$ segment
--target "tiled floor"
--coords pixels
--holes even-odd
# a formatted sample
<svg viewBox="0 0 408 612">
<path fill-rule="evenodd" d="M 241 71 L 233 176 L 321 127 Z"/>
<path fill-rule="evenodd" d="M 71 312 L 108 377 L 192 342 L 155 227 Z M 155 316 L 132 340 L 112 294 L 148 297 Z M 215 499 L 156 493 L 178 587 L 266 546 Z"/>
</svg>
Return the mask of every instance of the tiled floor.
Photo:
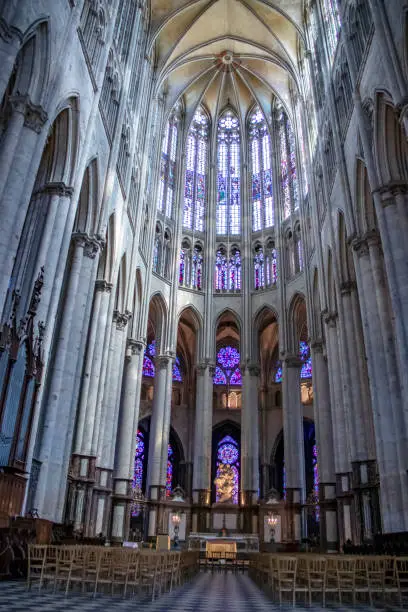
<svg viewBox="0 0 408 612">
<path fill-rule="evenodd" d="M 141 610 L 145 612 L 167 612 L 173 610 L 179 612 L 268 612 L 293 609 L 289 606 L 280 607 L 270 601 L 246 575 L 219 573 L 214 574 L 202 573 L 191 582 L 153 602 L 141 602 L 135 599 L 124 599 L 100 595 L 93 599 L 89 594 L 70 594 L 66 600 L 62 593 L 54 593 L 45 589 L 40 592 L 35 587 L 30 591 L 25 590 L 25 584 L 18 582 L 0 582 L 0 612 L 109 612 L 113 611 L 134 612 Z M 296 610 L 323 611 L 323 607 L 317 606 L 310 608 L 298 604 Z M 336 607 L 329 606 L 331 610 L 344 611 L 357 610 L 349 606 Z M 362 612 L 368 612 L 372 608 L 361 606 L 357 609 Z M 386 610 L 395 612 L 399 608 L 391 605 Z M 377 612 L 385 608 L 376 608 Z"/>
</svg>

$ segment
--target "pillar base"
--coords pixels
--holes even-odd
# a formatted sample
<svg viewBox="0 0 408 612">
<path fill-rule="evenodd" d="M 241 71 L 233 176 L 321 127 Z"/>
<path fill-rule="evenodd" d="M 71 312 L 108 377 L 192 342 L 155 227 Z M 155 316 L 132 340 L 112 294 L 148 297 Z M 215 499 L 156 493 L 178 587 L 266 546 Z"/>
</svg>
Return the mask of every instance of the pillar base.
<svg viewBox="0 0 408 612">
<path fill-rule="evenodd" d="M 320 525 L 320 547 L 322 552 L 333 552 L 337 551 L 339 547 L 337 523 L 337 510 L 336 487 L 336 483 L 320 483 L 319 488 Z"/>
<path fill-rule="evenodd" d="M 197 489 L 193 491 L 192 525 L 192 531 L 202 533 L 209 531 L 211 522 L 210 510 L 211 500 L 211 489 Z"/>
<path fill-rule="evenodd" d="M 290 543 L 300 543 L 302 539 L 302 513 L 301 496 L 302 494 L 301 489 L 295 488 L 286 488 L 286 517 L 287 523 L 286 528 L 287 538 Z"/>
</svg>

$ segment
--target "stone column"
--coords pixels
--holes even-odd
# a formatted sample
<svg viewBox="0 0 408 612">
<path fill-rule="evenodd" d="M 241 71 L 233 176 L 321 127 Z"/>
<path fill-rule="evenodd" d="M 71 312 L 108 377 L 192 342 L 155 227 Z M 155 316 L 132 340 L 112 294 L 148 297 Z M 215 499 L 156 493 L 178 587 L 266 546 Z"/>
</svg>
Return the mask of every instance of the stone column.
<svg viewBox="0 0 408 612">
<path fill-rule="evenodd" d="M 99 418 L 96 412 L 96 404 L 101 372 L 101 364 L 104 351 L 105 337 L 107 329 L 107 321 L 112 285 L 103 280 L 97 280 L 95 284 L 95 291 L 93 308 L 88 340 L 87 350 L 84 367 L 81 391 L 79 400 L 78 417 L 74 454 L 88 456 L 95 454 L 96 450 L 93 445 L 93 436 L 95 425 Z"/>
<path fill-rule="evenodd" d="M 198 505 L 197 511 L 194 515 L 193 522 L 197 521 L 193 526 L 193 531 L 197 531 L 201 532 L 206 531 L 209 519 L 208 509 L 211 502 L 211 467 L 212 445 L 212 421 L 213 413 L 212 392 L 214 367 L 207 362 L 196 365 L 197 377 L 194 446 L 193 481 L 193 503 Z"/>
<path fill-rule="evenodd" d="M 172 372 L 172 361 L 168 356 L 160 355 L 155 360 L 155 368 L 154 393 L 149 443 L 148 469 L 147 480 L 147 490 L 149 499 L 155 502 L 159 502 L 165 497 L 165 484 L 162 480 L 162 467 L 163 445 L 168 445 L 168 437 L 164 439 L 165 406 L 167 387 L 167 378 L 169 371 Z M 158 508 L 157 504 L 152 504 L 149 513 L 149 525 L 148 532 L 149 536 L 155 535 L 157 531 L 158 515 Z"/>
<path fill-rule="evenodd" d="M 259 494 L 259 401 L 258 393 L 259 373 L 259 369 L 255 364 L 250 364 L 242 367 L 242 397 L 243 395 L 241 418 L 241 496 L 242 502 L 246 505 L 252 505 L 257 502 Z"/>
<path fill-rule="evenodd" d="M 392 317 L 390 310 L 379 239 L 376 233 L 371 232 L 367 236 L 352 242 L 356 255 L 356 269 L 361 286 L 361 306 L 369 372 L 378 465 L 380 478 L 380 492 L 383 528 L 384 532 L 394 532 L 405 531 L 408 527 L 408 514 L 407 510 L 408 498 L 406 463 L 407 434 L 402 402 L 395 351 L 393 330 L 391 325 Z M 361 465 L 357 475 L 357 485 L 360 490 L 360 511 L 362 530 L 366 537 L 371 538 L 373 528 L 378 528 L 378 488 L 375 467 Z M 366 514 L 369 506 L 371 517 Z"/>
<path fill-rule="evenodd" d="M 75 407 L 73 399 L 77 371 L 78 351 L 81 344 L 81 335 L 84 331 L 85 323 L 85 306 L 82 302 L 80 287 L 89 283 L 93 268 L 84 261 L 84 255 L 89 255 L 88 244 L 84 237 L 75 236 L 74 247 L 62 316 L 55 342 L 55 353 L 49 376 L 49 384 L 39 457 L 42 464 L 35 499 L 35 504 L 41 517 L 57 522 L 62 522 L 65 499 L 66 482 L 75 418 Z M 92 250 L 94 258 L 96 253 Z"/>
<path fill-rule="evenodd" d="M 127 351 L 124 376 L 121 412 L 120 410 L 117 444 L 117 453 L 115 465 L 112 521 L 112 540 L 122 541 L 127 538 L 129 528 L 132 497 L 132 483 L 139 408 L 139 399 L 137 394 L 140 389 L 139 382 L 142 376 L 143 354 L 144 344 L 128 338 L 127 343 Z"/>
<path fill-rule="evenodd" d="M 288 537 L 295 542 L 300 542 L 302 537 L 301 516 L 301 506 L 305 500 L 305 473 L 304 450 L 303 417 L 300 389 L 300 376 L 302 364 L 301 360 L 295 355 L 287 355 L 282 361 L 283 375 L 282 375 L 283 409 L 284 458 L 286 478 L 286 499 L 288 510 Z"/>
<path fill-rule="evenodd" d="M 126 328 L 131 313 L 114 311 L 111 329 L 106 372 L 104 379 L 101 409 L 99 419 L 94 430 L 94 435 L 98 430 L 94 477 L 95 483 L 93 488 L 89 487 L 89 495 L 86 507 L 85 519 L 86 533 L 92 536 L 97 534 L 96 527 L 101 524 L 103 533 L 109 534 L 109 520 L 112 500 L 114 456 L 115 447 L 117 436 L 117 428 L 126 341 Z"/>
<path fill-rule="evenodd" d="M 17 96 L 11 100 L 14 107 L 14 111 L 9 123 L 8 130 L 4 137 L 0 151 L 0 217 L 2 221 L 2 231 L 0 235 L 0 311 L 3 310 L 15 258 L 29 203 L 29 197 L 27 194 L 27 202 L 23 196 L 28 189 L 26 183 L 32 188 L 33 158 L 38 142 L 38 137 L 47 119 L 47 115 L 42 108 L 32 105 L 28 98 L 24 96 Z"/>
<path fill-rule="evenodd" d="M 336 484 L 333 446 L 332 414 L 330 397 L 329 378 L 327 360 L 323 353 L 323 347 L 321 342 L 314 342 L 311 347 L 313 369 L 314 415 L 318 454 L 319 492 L 320 518 L 320 531 L 321 545 L 326 551 L 337 550 L 338 542 L 337 521 Z"/>
<path fill-rule="evenodd" d="M 337 325 L 338 319 L 337 313 L 330 313 L 325 317 L 326 331 L 330 393 L 332 412 L 331 410 L 334 459 L 336 478 L 337 512 L 338 516 L 339 542 L 341 548 L 347 540 L 352 539 L 351 518 L 351 505 L 353 497 L 351 481 L 351 475 L 350 434 L 349 429 L 351 425 L 347 416 L 347 397 L 343 390 L 342 375 L 342 369 L 340 357 L 338 331 Z"/>
<path fill-rule="evenodd" d="M 408 367 L 408 318 L 406 314 L 408 310 L 408 243 L 407 238 L 408 216 L 407 208 L 408 204 L 408 185 L 388 185 L 381 188 L 373 195 L 375 202 L 379 197 L 379 203 L 382 207 L 385 227 L 385 236 L 381 236 L 384 252 L 384 258 L 393 310 L 400 377 L 402 388 L 402 398 L 405 405 L 405 411 L 407 411 L 408 397 L 408 379 L 406 375 Z"/>
</svg>

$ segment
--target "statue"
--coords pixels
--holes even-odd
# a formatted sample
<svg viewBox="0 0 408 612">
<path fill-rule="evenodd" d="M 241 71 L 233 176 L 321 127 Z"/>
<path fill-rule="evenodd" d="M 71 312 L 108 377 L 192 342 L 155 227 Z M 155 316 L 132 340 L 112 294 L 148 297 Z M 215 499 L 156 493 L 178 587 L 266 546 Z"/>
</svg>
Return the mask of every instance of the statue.
<svg viewBox="0 0 408 612">
<path fill-rule="evenodd" d="M 233 503 L 234 473 L 230 465 L 221 463 L 218 467 L 217 475 L 213 482 L 216 486 L 216 490 L 219 497 L 218 502 L 221 503 Z"/>
</svg>

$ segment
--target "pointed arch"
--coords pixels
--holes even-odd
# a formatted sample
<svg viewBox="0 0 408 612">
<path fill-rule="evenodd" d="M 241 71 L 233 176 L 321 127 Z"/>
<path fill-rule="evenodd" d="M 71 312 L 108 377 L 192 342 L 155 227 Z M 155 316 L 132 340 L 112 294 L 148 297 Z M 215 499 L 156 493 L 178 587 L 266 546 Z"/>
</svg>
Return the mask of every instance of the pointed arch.
<svg viewBox="0 0 408 612">
<path fill-rule="evenodd" d="M 74 231 L 88 234 L 90 236 L 95 235 L 97 231 L 99 215 L 99 187 L 98 174 L 97 159 L 93 158 L 85 170 L 79 197 L 76 218 L 74 226 Z"/>
<path fill-rule="evenodd" d="M 259 360 L 261 351 L 260 341 L 260 337 L 262 333 L 269 325 L 274 324 L 278 325 L 278 314 L 274 307 L 265 303 L 258 308 L 253 318 L 252 328 L 253 332 L 252 335 L 252 358 L 256 363 Z M 276 332 L 276 340 L 279 341 L 277 335 L 277 329 Z"/>
<path fill-rule="evenodd" d="M 374 153 L 377 167 L 377 171 L 380 181 L 380 185 L 384 186 L 390 183 L 402 183 L 406 184 L 408 181 L 408 143 L 399 120 L 399 116 L 397 110 L 393 104 L 390 96 L 385 92 L 377 92 L 374 117 Z"/>
<path fill-rule="evenodd" d="M 307 312 L 305 296 L 298 292 L 293 297 L 290 303 L 288 311 L 288 344 L 287 349 L 297 355 L 299 351 L 299 345 L 301 341 L 307 341 L 308 337 L 308 327 Z"/>
<path fill-rule="evenodd" d="M 22 46 L 18 54 L 16 61 L 16 67 L 17 71 L 15 83 L 14 92 L 20 95 L 28 95 L 33 103 L 38 105 L 42 103 L 44 98 L 49 76 L 49 66 L 50 62 L 49 51 L 49 25 L 48 20 L 41 20 L 33 23 L 24 34 Z"/>
<path fill-rule="evenodd" d="M 344 214 L 339 210 L 338 219 L 338 255 L 340 279 L 340 283 L 343 283 L 351 281 L 355 281 L 355 274 L 350 245 L 348 243 L 348 238 Z"/>
<path fill-rule="evenodd" d="M 109 283 L 112 283 L 113 268 L 116 248 L 115 223 L 115 213 L 113 212 L 109 217 L 106 235 L 106 243 L 100 258 L 98 268 L 98 279 L 102 279 Z"/>
<path fill-rule="evenodd" d="M 154 336 L 156 349 L 156 355 L 160 355 L 165 349 L 165 345 L 168 323 L 168 307 L 164 298 L 161 292 L 156 292 L 150 297 L 149 310 L 149 315 L 148 317 L 150 326 Z"/>
</svg>

